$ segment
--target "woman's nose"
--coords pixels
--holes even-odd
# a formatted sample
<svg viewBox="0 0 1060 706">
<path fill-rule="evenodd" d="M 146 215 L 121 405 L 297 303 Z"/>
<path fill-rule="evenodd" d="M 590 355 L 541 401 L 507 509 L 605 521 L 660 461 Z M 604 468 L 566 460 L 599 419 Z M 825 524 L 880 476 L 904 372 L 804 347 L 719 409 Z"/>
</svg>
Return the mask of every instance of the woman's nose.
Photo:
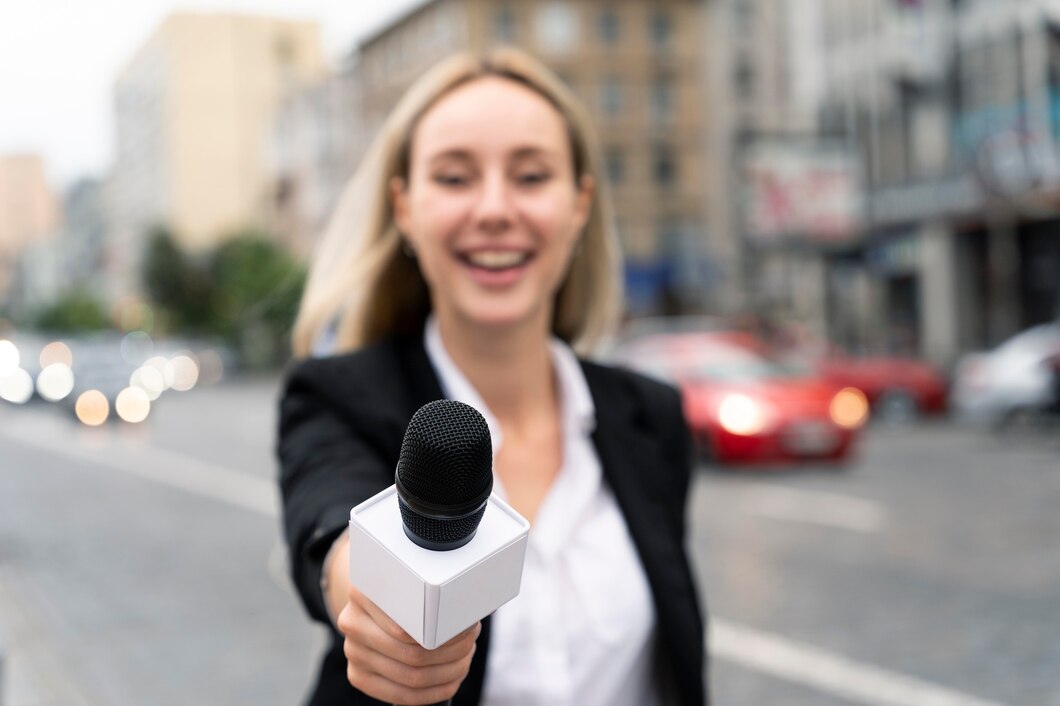
<svg viewBox="0 0 1060 706">
<path fill-rule="evenodd" d="M 512 221 L 512 211 L 510 187 L 503 174 L 490 174 L 483 179 L 475 209 L 475 218 L 479 226 L 490 231 L 502 230 L 510 225 Z"/>
</svg>

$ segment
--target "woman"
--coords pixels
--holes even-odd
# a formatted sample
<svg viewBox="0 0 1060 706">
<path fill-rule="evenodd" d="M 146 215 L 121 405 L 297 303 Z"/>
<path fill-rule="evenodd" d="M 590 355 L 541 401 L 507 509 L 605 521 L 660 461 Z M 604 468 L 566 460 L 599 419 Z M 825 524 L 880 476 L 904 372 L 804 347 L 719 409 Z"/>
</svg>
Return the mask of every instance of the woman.
<svg viewBox="0 0 1060 706">
<path fill-rule="evenodd" d="M 279 447 L 285 525 L 296 586 L 311 616 L 330 625 L 333 638 L 309 704 L 433 703 L 453 697 L 453 704 L 704 704 L 702 622 L 685 551 L 684 509 L 690 473 L 690 448 L 677 393 L 666 385 L 577 359 L 571 349 L 587 352 L 610 330 L 619 312 L 618 254 L 592 132 L 580 106 L 553 74 L 522 52 L 507 49 L 479 57 L 457 55 L 416 82 L 392 114 L 343 199 L 315 260 L 295 330 L 295 353 L 304 358 L 323 342 L 337 355 L 305 360 L 291 371 L 282 402 Z M 405 426 L 418 407 L 443 396 L 472 404 L 487 418 L 495 451 L 495 490 L 532 523 L 520 596 L 434 652 L 423 649 L 348 583 L 347 521 L 350 508 L 391 484 Z"/>
</svg>

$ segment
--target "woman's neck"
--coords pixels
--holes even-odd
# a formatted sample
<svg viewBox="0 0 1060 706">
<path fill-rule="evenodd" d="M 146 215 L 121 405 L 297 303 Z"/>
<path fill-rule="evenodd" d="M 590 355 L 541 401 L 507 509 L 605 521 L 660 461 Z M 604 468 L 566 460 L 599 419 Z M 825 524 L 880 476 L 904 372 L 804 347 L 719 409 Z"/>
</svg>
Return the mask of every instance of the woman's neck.
<svg viewBox="0 0 1060 706">
<path fill-rule="evenodd" d="M 464 325 L 458 321 L 439 317 L 439 331 L 447 352 L 504 427 L 518 429 L 532 423 L 541 414 L 551 414 L 555 410 L 556 400 L 547 323 L 491 330 Z"/>
</svg>

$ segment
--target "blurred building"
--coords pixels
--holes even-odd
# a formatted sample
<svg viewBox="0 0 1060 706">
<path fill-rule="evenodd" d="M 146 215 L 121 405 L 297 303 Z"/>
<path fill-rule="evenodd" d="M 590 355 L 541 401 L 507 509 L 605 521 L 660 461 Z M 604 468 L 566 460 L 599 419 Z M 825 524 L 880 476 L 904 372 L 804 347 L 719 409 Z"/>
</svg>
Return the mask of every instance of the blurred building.
<svg viewBox="0 0 1060 706">
<path fill-rule="evenodd" d="M 275 113 L 283 98 L 306 83 L 317 80 L 325 71 L 317 23 L 241 15 L 177 13 L 168 17 L 130 61 L 117 80 L 114 91 L 118 151 L 110 185 L 110 206 L 113 218 L 112 265 L 116 273 L 113 295 L 135 290 L 139 258 L 146 232 L 157 224 L 171 228 L 179 243 L 190 252 L 207 249 L 238 229 L 263 225 L 273 198 L 268 166 L 268 147 Z"/>
<path fill-rule="evenodd" d="M 333 73 L 289 96 L 279 110 L 273 127 L 270 171 L 274 180 L 271 230 L 276 232 L 287 249 L 303 258 L 308 258 L 317 237 L 327 222 L 346 183 L 356 168 L 358 159 L 365 149 L 367 138 L 363 125 L 359 74 L 355 56 Z"/>
<path fill-rule="evenodd" d="M 26 247 L 46 239 L 54 235 L 61 222 L 59 201 L 47 179 L 43 160 L 39 155 L 21 154 L 17 155 L 0 155 L 0 301 L 6 299 L 17 258 Z"/>
<path fill-rule="evenodd" d="M 710 245 L 724 276 L 715 298 L 715 309 L 728 313 L 751 310 L 796 317 L 823 332 L 824 251 L 851 237 L 857 226 L 856 215 L 842 196 L 855 190 L 853 166 L 841 143 L 817 133 L 817 115 L 826 76 L 820 35 L 822 6 L 820 0 L 719 0 L 709 4 L 708 57 L 710 132 Z"/>
<path fill-rule="evenodd" d="M 67 191 L 64 198 L 64 227 L 59 239 L 62 243 L 65 253 L 65 288 L 79 290 L 101 301 L 106 299 L 106 278 L 108 269 L 106 196 L 104 182 L 98 179 L 86 178 L 77 181 Z"/>
<path fill-rule="evenodd" d="M 961 351 L 995 344 L 1016 330 L 1060 316 L 1060 183 L 1056 143 L 1060 128 L 1060 19 L 1055 3 L 1029 0 L 826 0 L 824 43 L 828 58 L 827 89 L 821 112 L 821 133 L 842 135 L 854 146 L 862 164 L 865 208 L 863 234 L 842 251 L 830 255 L 828 309 L 836 337 L 867 346 L 922 354 L 940 362 L 951 362 Z"/>
<path fill-rule="evenodd" d="M 81 179 L 68 188 L 62 198 L 61 223 L 46 238 L 38 238 L 22 246 L 14 260 L 6 299 L 10 311 L 16 319 L 33 320 L 47 307 L 55 303 L 61 296 L 75 292 L 102 302 L 106 296 L 106 227 L 105 204 L 102 181 L 94 179 Z"/>
<path fill-rule="evenodd" d="M 60 236 L 37 240 L 26 245 L 21 249 L 12 269 L 6 302 L 14 320 L 32 322 L 46 307 L 55 302 L 59 295 L 67 291 L 67 281 L 65 277 L 66 254 Z"/>
<path fill-rule="evenodd" d="M 617 221 L 627 260 L 627 284 L 631 309 L 637 313 L 702 308 L 716 270 L 706 237 L 708 179 L 705 156 L 712 113 L 707 107 L 704 76 L 706 11 L 704 0 L 546 0 L 535 2 L 508 0 L 426 0 L 361 43 L 349 81 L 358 93 L 360 119 L 343 125 L 363 136 L 373 136 L 406 88 L 433 63 L 457 51 L 507 44 L 523 47 L 544 60 L 582 97 L 599 129 L 608 175 L 617 203 Z M 348 144 L 353 156 L 342 155 L 341 162 L 355 164 L 367 140 L 357 139 Z M 315 200 L 318 205 L 333 202 L 338 183 L 326 178 L 317 181 L 333 192 Z M 311 206 L 303 221 L 319 227 L 322 216 Z M 313 180 L 304 175 L 293 180 L 295 194 L 302 191 Z M 286 199 L 290 192 L 284 187 L 278 191 Z"/>
</svg>

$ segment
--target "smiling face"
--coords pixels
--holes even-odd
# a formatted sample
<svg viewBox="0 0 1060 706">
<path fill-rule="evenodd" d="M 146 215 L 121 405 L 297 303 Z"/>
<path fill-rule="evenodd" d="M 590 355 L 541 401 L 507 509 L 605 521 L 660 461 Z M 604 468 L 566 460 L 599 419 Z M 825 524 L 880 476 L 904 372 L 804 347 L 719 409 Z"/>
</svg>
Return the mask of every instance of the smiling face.
<svg viewBox="0 0 1060 706">
<path fill-rule="evenodd" d="M 551 322 L 553 298 L 565 275 L 575 243 L 588 218 L 593 190 L 592 179 L 574 175 L 570 143 L 562 116 L 544 97 L 515 81 L 487 76 L 460 86 L 444 96 L 422 116 L 412 136 L 408 183 L 397 179 L 392 185 L 396 223 L 413 248 L 431 294 L 432 306 L 441 321 L 483 327 L 539 326 L 546 332 Z"/>
</svg>

